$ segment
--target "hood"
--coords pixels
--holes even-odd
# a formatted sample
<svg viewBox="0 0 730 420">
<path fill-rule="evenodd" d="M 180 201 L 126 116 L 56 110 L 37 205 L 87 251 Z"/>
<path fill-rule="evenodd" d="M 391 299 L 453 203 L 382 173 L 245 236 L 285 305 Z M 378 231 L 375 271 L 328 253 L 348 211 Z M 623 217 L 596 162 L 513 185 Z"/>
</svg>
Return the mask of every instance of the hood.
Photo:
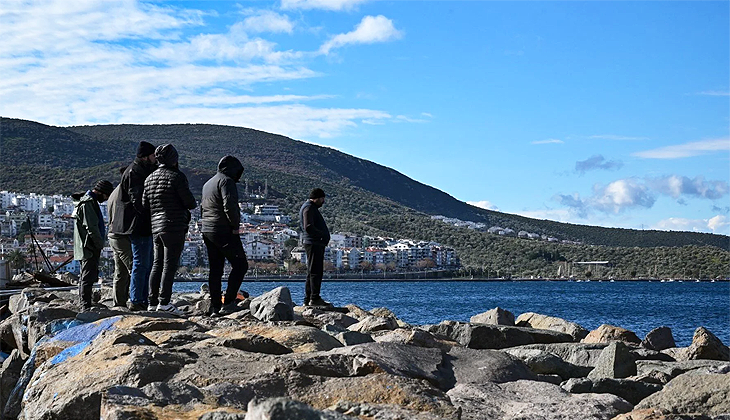
<svg viewBox="0 0 730 420">
<path fill-rule="evenodd" d="M 179 155 L 175 147 L 171 144 L 166 144 L 157 147 L 155 151 L 155 156 L 159 164 L 171 167 L 177 166 L 178 162 Z"/>
<path fill-rule="evenodd" d="M 238 182 L 244 171 L 244 169 L 240 161 L 236 158 L 232 156 L 228 155 L 221 159 L 218 165 L 218 171 L 224 174 Z"/>
</svg>

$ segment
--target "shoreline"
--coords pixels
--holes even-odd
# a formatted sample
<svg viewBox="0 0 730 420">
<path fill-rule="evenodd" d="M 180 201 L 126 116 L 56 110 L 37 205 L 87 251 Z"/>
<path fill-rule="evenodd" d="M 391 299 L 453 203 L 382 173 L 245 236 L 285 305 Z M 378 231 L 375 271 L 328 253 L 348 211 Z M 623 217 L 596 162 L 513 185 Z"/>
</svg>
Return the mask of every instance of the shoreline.
<svg viewBox="0 0 730 420">
<path fill-rule="evenodd" d="M 575 283 L 601 283 L 650 282 L 673 283 L 729 283 L 730 279 L 714 279 L 716 280 L 704 279 L 700 280 L 694 279 L 683 280 L 677 279 L 620 279 L 606 280 L 602 279 L 598 280 L 548 279 L 530 279 L 514 278 L 510 279 L 498 278 L 460 278 L 456 277 L 444 278 L 403 278 L 349 277 L 339 278 L 325 277 L 322 282 L 552 282 Z M 291 282 L 306 282 L 306 276 L 268 276 L 248 277 L 244 277 L 244 282 L 272 282 L 276 281 Z M 174 282 L 187 283 L 194 283 L 207 282 L 207 277 L 203 277 L 199 279 L 192 279 L 176 278 Z"/>
</svg>

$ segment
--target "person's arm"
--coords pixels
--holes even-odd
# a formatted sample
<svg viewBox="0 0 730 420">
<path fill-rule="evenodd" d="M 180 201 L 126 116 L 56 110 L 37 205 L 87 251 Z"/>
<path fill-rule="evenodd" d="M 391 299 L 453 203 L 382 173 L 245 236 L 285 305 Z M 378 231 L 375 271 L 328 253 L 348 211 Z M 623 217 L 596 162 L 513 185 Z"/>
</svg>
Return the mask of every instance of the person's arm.
<svg viewBox="0 0 730 420">
<path fill-rule="evenodd" d="M 232 179 L 226 177 L 221 184 L 221 192 L 223 203 L 223 208 L 227 218 L 231 226 L 232 231 L 238 231 L 240 223 L 240 210 L 238 206 L 238 194 L 236 184 Z"/>
<path fill-rule="evenodd" d="M 321 239 L 325 238 L 329 233 L 321 230 L 317 228 L 314 224 L 314 213 L 311 207 L 307 207 L 303 210 L 304 228 L 307 233 L 314 238 Z"/>
<path fill-rule="evenodd" d="M 123 185 L 126 190 L 134 209 L 138 214 L 142 214 L 145 212 L 145 208 L 143 204 L 144 180 L 134 171 L 130 170 L 128 175 L 123 178 L 122 181 Z"/>
<path fill-rule="evenodd" d="M 183 205 L 186 209 L 190 210 L 194 209 L 197 205 L 195 198 L 190 190 L 188 181 L 186 176 L 180 171 L 179 174 L 176 191 L 178 196 L 182 201 Z"/>
<path fill-rule="evenodd" d="M 148 186 L 150 183 L 148 182 L 150 178 L 149 176 L 145 181 L 144 186 L 145 184 L 145 188 L 143 190 L 142 199 L 142 203 L 143 209 L 148 211 L 150 210 L 149 195 L 149 190 Z"/>
<path fill-rule="evenodd" d="M 89 208 L 90 204 L 87 204 L 81 207 L 83 212 L 82 217 L 82 222 L 84 227 L 87 231 L 87 239 L 84 248 L 89 248 L 95 252 L 103 249 L 104 244 L 104 240 L 99 229 L 99 219 L 95 209 Z"/>
</svg>

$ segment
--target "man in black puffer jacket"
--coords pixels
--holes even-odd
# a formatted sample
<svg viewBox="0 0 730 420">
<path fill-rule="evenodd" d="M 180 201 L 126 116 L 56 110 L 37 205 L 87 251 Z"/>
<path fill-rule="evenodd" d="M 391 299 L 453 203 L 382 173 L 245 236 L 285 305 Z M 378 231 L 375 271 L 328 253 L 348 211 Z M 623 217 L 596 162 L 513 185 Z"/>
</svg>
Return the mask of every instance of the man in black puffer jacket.
<svg viewBox="0 0 730 420">
<path fill-rule="evenodd" d="M 236 298 L 244 277 L 248 269 L 247 258 L 239 235 L 240 213 L 238 202 L 238 194 L 236 185 L 243 173 L 244 169 L 240 161 L 232 156 L 225 156 L 219 161 L 217 173 L 209 180 L 205 184 L 202 190 L 201 211 L 201 230 L 208 252 L 210 270 L 209 275 L 209 287 L 211 299 L 210 315 L 229 313 L 236 304 Z M 221 282 L 226 258 L 231 265 L 224 302 L 221 311 Z"/>
<path fill-rule="evenodd" d="M 156 149 L 155 156 L 159 166 L 152 174 L 147 177 L 144 184 L 143 201 L 143 206 L 150 210 L 154 249 L 154 260 L 149 282 L 149 300 L 150 310 L 177 312 L 177 308 L 170 303 L 174 278 L 179 265 L 179 260 L 183 250 L 190 217 L 190 210 L 196 208 L 196 202 L 190 190 L 187 178 L 178 168 L 178 151 L 170 144 L 165 144 Z"/>
<path fill-rule="evenodd" d="M 307 277 L 305 285 L 305 306 L 332 306 L 329 302 L 323 300 L 320 295 L 321 284 L 323 278 L 325 249 L 330 240 L 330 234 L 326 223 L 319 210 L 325 201 L 325 192 L 319 188 L 314 188 L 309 196 L 309 200 L 305 201 L 300 209 L 301 242 L 304 246 L 307 258 Z"/>
</svg>

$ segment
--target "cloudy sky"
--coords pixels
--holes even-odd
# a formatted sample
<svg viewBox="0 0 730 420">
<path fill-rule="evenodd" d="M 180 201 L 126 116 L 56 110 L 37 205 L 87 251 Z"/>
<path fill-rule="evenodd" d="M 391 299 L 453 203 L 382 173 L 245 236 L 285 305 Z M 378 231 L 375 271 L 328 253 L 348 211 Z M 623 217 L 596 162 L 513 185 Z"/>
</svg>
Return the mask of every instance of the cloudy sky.
<svg viewBox="0 0 730 420">
<path fill-rule="evenodd" d="M 574 223 L 643 229 L 684 230 L 730 234 L 729 2 L 550 2 L 295 0 L 264 1 L 0 0 L 0 115 L 58 125 L 122 123 L 215 123 L 255 128 L 330 147 L 385 165 L 473 204 L 505 212 Z"/>
</svg>

